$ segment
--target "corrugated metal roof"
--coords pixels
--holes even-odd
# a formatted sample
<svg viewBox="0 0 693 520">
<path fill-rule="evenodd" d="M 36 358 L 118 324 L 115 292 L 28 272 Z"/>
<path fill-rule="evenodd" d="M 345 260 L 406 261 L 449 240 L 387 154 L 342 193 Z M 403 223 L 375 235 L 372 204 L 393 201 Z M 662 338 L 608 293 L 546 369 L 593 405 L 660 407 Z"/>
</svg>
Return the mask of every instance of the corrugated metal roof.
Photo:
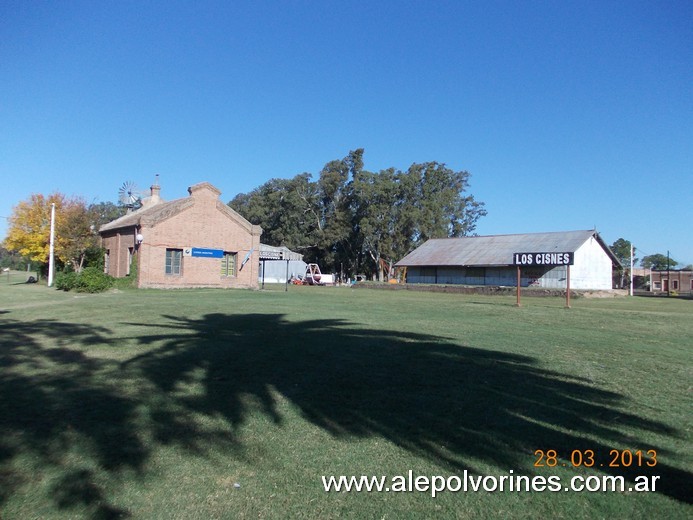
<svg viewBox="0 0 693 520">
<path fill-rule="evenodd" d="M 574 252 L 590 238 L 595 237 L 616 265 L 621 265 L 595 230 L 575 231 L 483 236 L 436 239 L 430 239 L 399 261 L 395 266 L 503 266 L 512 265 L 512 254 L 518 252 Z"/>
</svg>

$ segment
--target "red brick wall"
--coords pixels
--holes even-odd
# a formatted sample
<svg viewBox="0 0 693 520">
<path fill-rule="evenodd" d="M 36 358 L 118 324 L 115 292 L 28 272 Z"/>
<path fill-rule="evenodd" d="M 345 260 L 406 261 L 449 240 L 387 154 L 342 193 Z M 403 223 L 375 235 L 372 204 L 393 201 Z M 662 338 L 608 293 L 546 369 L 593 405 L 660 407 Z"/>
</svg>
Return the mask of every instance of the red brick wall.
<svg viewBox="0 0 693 520">
<path fill-rule="evenodd" d="M 668 271 L 651 271 L 651 292 L 664 292 L 667 290 L 664 281 L 668 279 L 668 287 L 669 291 L 674 291 L 687 293 L 692 291 L 693 288 L 691 282 L 693 276 L 693 272 L 689 271 L 682 271 L 672 270 Z"/>
<path fill-rule="evenodd" d="M 129 248 L 135 248 L 135 238 L 136 232 L 134 227 L 107 232 L 102 235 L 102 245 L 108 252 L 108 263 L 106 273 L 115 277 L 122 277 L 126 276 L 128 272 Z"/>
<path fill-rule="evenodd" d="M 258 274 L 260 231 L 259 226 L 252 226 L 244 219 L 218 200 L 219 192 L 207 184 L 193 187 L 191 193 L 194 204 L 168 219 L 153 225 L 142 225 L 140 232 L 144 238 L 138 252 L 139 257 L 138 278 L 140 287 L 237 287 L 258 288 Z M 183 249 L 193 247 L 215 249 L 237 253 L 237 276 L 224 278 L 221 274 L 221 260 L 216 258 L 206 258 L 183 256 L 180 275 L 165 274 L 166 248 Z M 240 264 L 251 249 L 254 249 L 252 256 L 241 271 Z"/>
</svg>

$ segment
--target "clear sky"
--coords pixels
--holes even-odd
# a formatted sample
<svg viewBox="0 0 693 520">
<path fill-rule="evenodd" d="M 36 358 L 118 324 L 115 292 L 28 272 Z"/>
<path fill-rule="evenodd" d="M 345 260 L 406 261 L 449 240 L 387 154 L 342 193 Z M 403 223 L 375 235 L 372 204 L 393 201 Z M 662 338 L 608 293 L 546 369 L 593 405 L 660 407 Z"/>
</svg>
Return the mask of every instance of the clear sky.
<svg viewBox="0 0 693 520">
<path fill-rule="evenodd" d="M 225 202 L 276 177 L 288 178 L 305 171 L 317 174 L 326 162 L 344 157 L 352 149 L 365 148 L 365 169 L 407 168 L 414 162 L 437 161 L 471 173 L 471 194 L 485 203 L 489 214 L 478 222 L 479 235 L 597 228 L 609 244 L 621 237 L 631 240 L 641 254 L 664 253 L 685 264 L 693 263 L 693 7 L 692 1 L 426 1 L 136 1 L 34 2 L 3 0 L 0 4 L 0 216 L 8 217 L 17 203 L 36 193 L 60 192 L 84 197 L 87 202 L 116 201 L 119 187 L 129 179 L 145 190 L 159 173 L 163 199 L 186 197 L 188 186 L 207 180 L 220 189 Z M 7 219 L 0 217 L 0 239 L 6 235 Z"/>
</svg>

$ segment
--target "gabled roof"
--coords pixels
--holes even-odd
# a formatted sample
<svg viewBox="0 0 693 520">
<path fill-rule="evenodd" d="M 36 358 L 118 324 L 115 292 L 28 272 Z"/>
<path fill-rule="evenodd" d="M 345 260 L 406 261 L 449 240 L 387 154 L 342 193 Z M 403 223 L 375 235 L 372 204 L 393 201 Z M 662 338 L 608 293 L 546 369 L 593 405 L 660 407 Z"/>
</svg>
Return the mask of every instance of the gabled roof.
<svg viewBox="0 0 693 520">
<path fill-rule="evenodd" d="M 512 254 L 518 252 L 574 252 L 589 239 L 594 237 L 617 267 L 621 264 L 595 230 L 518 234 L 436 239 L 430 239 L 395 264 L 402 267 L 425 266 L 503 266 L 512 265 Z"/>
<path fill-rule="evenodd" d="M 156 202 L 152 202 L 133 212 L 127 214 L 115 220 L 100 227 L 99 233 L 119 229 L 143 226 L 150 227 L 168 219 L 194 205 L 198 201 L 211 199 L 199 199 L 198 195 L 202 196 L 203 192 L 209 192 L 212 196 L 217 209 L 252 233 L 261 234 L 261 227 L 253 225 L 235 211 L 219 200 L 217 200 L 221 192 L 208 182 L 202 182 L 188 188 L 190 196 L 167 202 L 160 201 L 157 196 Z"/>
<path fill-rule="evenodd" d="M 193 205 L 194 201 L 189 197 L 166 202 L 159 202 L 150 206 L 146 206 L 125 215 L 115 220 L 103 225 L 99 230 L 101 232 L 143 225 L 153 225 L 167 219 L 176 214 Z"/>
</svg>

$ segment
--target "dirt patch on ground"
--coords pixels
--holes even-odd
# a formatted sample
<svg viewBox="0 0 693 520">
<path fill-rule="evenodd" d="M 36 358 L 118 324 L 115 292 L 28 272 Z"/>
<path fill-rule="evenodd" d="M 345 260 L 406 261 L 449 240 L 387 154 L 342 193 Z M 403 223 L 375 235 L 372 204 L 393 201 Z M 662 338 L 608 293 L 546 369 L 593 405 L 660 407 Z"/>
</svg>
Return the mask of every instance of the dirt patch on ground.
<svg viewBox="0 0 693 520">
<path fill-rule="evenodd" d="M 600 291 L 580 291 L 585 298 L 608 298 L 623 297 L 628 295 L 628 291 L 620 289 L 616 289 L 608 291 L 604 290 Z"/>
</svg>

